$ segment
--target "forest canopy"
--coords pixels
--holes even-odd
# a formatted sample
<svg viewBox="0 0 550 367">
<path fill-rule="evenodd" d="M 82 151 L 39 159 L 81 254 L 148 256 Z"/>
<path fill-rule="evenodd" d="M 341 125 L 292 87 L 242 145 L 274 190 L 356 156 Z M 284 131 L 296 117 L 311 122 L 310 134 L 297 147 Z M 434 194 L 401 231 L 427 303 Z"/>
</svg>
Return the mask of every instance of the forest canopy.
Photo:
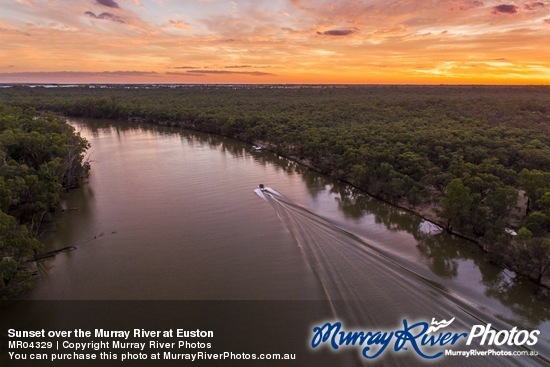
<svg viewBox="0 0 550 367">
<path fill-rule="evenodd" d="M 494 260 L 515 268 L 540 281 L 548 269 L 549 263 L 529 261 L 534 255 L 548 259 L 550 255 L 548 234 L 550 224 L 550 87 L 540 86 L 254 86 L 106 86 L 54 88 L 15 86 L 1 90 L 0 100 L 14 105 L 73 116 L 108 118 L 172 125 L 223 135 L 259 145 L 296 160 L 325 174 L 350 183 L 381 199 L 420 212 L 423 207 L 435 208 L 432 218 L 450 231 L 462 234 L 481 243 L 484 248 L 494 254 Z M 506 228 L 523 229 L 518 239 L 508 235 Z"/>
<path fill-rule="evenodd" d="M 42 247 L 37 239 L 41 225 L 56 208 L 63 190 L 77 186 L 81 176 L 87 172 L 89 166 L 84 160 L 84 153 L 88 146 L 87 141 L 74 132 L 73 128 L 62 119 L 56 116 L 48 114 L 37 115 L 34 110 L 17 108 L 0 103 L 0 299 L 16 290 L 29 277 L 29 273 L 24 265 L 26 261 L 35 256 Z"/>
</svg>

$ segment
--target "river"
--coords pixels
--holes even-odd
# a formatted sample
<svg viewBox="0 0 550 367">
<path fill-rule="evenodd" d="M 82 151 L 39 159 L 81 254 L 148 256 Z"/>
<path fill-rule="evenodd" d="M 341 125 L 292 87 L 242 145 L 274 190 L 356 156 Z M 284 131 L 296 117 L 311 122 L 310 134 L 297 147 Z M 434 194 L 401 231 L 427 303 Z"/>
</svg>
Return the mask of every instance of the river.
<svg viewBox="0 0 550 367">
<path fill-rule="evenodd" d="M 403 320 L 455 320 L 453 327 L 469 331 L 472 325 L 490 323 L 499 330 L 540 330 L 539 343 L 526 349 L 538 351 L 542 358 L 500 357 L 479 359 L 448 357 L 444 365 L 524 365 L 544 365 L 550 357 L 549 338 L 550 333 L 549 302 L 532 283 L 490 264 L 475 244 L 437 230 L 417 216 L 372 198 L 349 186 L 318 174 L 269 152 L 253 152 L 249 145 L 220 137 L 175 128 L 106 120 L 74 120 L 69 121 L 90 143 L 91 175 L 83 187 L 67 194 L 45 236 L 48 251 L 74 245 L 76 249 L 37 263 L 38 277 L 35 285 L 24 297 L 28 306 L 4 310 L 5 318 L 18 319 L 37 314 L 36 304 L 41 304 L 41 322 L 60 322 L 53 307 L 44 306 L 41 301 L 140 301 L 153 308 L 161 301 L 183 301 L 187 308 L 190 301 L 205 302 L 218 312 L 231 312 L 232 304 L 265 317 L 250 321 L 250 328 L 273 327 L 282 320 L 268 320 L 274 303 L 281 306 L 291 322 L 299 323 L 301 315 L 308 314 L 309 322 L 324 323 L 319 317 L 329 317 L 361 329 L 376 330 L 399 327 Z M 361 364 L 359 352 L 333 353 L 325 350 L 307 350 L 308 358 L 344 358 L 346 364 Z M 386 351 L 385 365 L 409 365 L 420 360 L 395 356 Z M 220 318 L 204 316 L 201 322 L 216 325 Z M 270 188 L 267 193 L 256 189 L 260 182 Z"/>
</svg>

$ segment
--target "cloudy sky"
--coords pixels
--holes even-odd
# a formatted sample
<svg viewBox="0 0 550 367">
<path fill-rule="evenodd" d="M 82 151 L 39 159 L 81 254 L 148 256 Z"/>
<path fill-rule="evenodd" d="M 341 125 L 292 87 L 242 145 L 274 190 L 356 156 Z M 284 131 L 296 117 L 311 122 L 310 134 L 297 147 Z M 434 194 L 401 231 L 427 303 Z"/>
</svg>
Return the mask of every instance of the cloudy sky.
<svg viewBox="0 0 550 367">
<path fill-rule="evenodd" d="M 0 83 L 22 82 L 69 83 L 109 82 L 114 83 L 405 83 L 550 84 L 550 1 L 480 0 L 356 0 L 338 1 L 316 0 L 80 0 L 0 0 Z"/>
</svg>

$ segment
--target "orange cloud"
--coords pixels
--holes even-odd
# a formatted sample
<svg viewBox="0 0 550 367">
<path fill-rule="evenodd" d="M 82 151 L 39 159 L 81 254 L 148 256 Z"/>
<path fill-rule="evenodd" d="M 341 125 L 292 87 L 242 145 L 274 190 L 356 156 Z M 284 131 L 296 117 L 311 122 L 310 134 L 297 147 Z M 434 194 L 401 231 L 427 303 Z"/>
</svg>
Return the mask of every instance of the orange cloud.
<svg viewBox="0 0 550 367">
<path fill-rule="evenodd" d="M 538 8 L 544 7 L 546 5 L 542 2 L 527 2 L 525 3 L 524 4 L 524 8 L 528 10 L 535 10 Z"/>
<path fill-rule="evenodd" d="M 171 26 L 180 29 L 186 29 L 189 27 L 189 23 L 187 23 L 181 20 L 169 20 L 170 27 Z"/>
<path fill-rule="evenodd" d="M 550 9 L 544 2 L 511 0 L 501 1 L 458 0 L 429 2 L 417 0 L 373 1 L 285 0 L 274 2 L 241 1 L 232 3 L 215 0 L 192 2 L 169 0 L 144 2 L 137 0 L 98 0 L 83 2 L 61 2 L 57 0 L 20 0 L 7 7 L 0 18 L 0 58 L 10 61 L 0 66 L 0 82 L 22 78 L 42 77 L 81 80 L 103 79 L 127 81 L 237 82 L 402 83 L 428 82 L 433 83 L 550 83 L 550 53 L 544 46 L 550 36 Z M 136 74 L 115 74 L 115 70 L 137 70 Z M 506 63 L 495 64 L 494 60 L 506 58 Z"/>
</svg>

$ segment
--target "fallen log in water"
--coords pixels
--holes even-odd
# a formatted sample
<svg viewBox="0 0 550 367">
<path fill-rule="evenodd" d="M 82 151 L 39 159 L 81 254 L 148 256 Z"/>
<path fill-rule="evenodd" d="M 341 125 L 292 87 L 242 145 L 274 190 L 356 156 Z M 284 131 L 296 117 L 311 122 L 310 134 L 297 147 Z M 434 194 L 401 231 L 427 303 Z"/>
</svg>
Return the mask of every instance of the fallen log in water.
<svg viewBox="0 0 550 367">
<path fill-rule="evenodd" d="M 62 252 L 66 252 L 74 250 L 78 248 L 74 246 L 68 246 L 63 248 L 51 251 L 43 254 L 37 255 L 34 256 L 29 262 L 41 260 L 47 258 L 53 257 Z"/>
</svg>

